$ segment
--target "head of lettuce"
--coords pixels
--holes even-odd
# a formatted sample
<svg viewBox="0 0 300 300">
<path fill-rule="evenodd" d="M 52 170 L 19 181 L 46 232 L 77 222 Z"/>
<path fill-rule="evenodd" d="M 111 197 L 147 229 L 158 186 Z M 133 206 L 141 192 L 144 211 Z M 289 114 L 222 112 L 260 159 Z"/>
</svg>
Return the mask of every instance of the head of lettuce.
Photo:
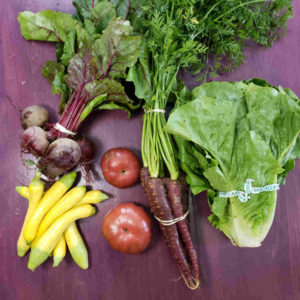
<svg viewBox="0 0 300 300">
<path fill-rule="evenodd" d="M 207 190 L 208 202 L 211 209 L 209 220 L 211 224 L 223 232 L 231 241 L 235 245 L 242 247 L 259 247 L 270 229 L 274 218 L 278 191 L 266 188 L 249 193 L 247 201 L 242 201 L 235 193 L 229 194 L 223 193 L 236 191 L 244 194 L 245 184 L 251 180 L 252 187 L 263 187 L 271 185 L 283 184 L 287 173 L 293 169 L 296 157 L 300 157 L 299 133 L 300 129 L 300 102 L 296 95 L 290 90 L 272 86 L 263 80 L 253 79 L 248 81 L 238 82 L 211 82 L 196 88 L 190 93 L 186 91 L 179 94 L 177 101 L 177 108 L 172 112 L 166 125 L 165 130 L 174 135 L 178 148 L 178 158 L 182 169 L 186 174 L 186 178 L 194 194 Z"/>
</svg>

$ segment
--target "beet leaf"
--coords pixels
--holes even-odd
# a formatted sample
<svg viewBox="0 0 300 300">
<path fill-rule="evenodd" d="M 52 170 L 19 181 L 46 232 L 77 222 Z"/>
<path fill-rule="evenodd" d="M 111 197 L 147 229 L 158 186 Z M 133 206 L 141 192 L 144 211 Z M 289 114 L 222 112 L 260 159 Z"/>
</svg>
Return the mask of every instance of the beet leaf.
<svg viewBox="0 0 300 300">
<path fill-rule="evenodd" d="M 40 12 L 35 13 L 28 11 L 21 12 L 18 16 L 18 20 L 20 24 L 22 34 L 25 39 L 30 40 L 34 40 L 54 42 L 66 42 L 68 32 L 76 26 L 77 22 L 71 15 L 64 13 L 60 12 L 56 12 L 49 10 L 45 10 Z"/>
<path fill-rule="evenodd" d="M 130 25 L 129 21 L 125 21 L 120 18 L 117 18 L 109 24 L 107 28 L 104 31 L 100 39 L 96 40 L 94 49 L 99 59 L 100 70 L 101 78 L 104 78 L 108 76 L 113 78 L 116 77 L 126 77 L 126 68 L 134 65 L 137 60 L 139 53 L 140 40 L 140 36 L 131 36 L 132 28 Z"/>
<path fill-rule="evenodd" d="M 123 85 L 128 72 L 128 68 L 134 66 L 140 53 L 140 37 L 132 34 L 133 29 L 128 21 L 120 17 L 116 18 L 116 9 L 110 1 L 93 1 L 74 0 L 77 12 L 73 19 L 71 15 L 46 10 L 35 14 L 31 12 L 24 12 L 19 14 L 19 20 L 23 36 L 27 39 L 41 40 L 57 42 L 56 53 L 58 61 L 47 61 L 42 68 L 42 74 L 52 86 L 52 93 L 61 95 L 60 111 L 62 115 L 59 123 L 70 131 L 76 132 L 84 119 L 95 109 L 101 110 L 106 109 L 124 109 L 130 116 L 131 110 L 135 109 L 140 106 L 127 96 Z M 52 139 L 67 136 L 53 127 L 48 135 Z"/>
</svg>

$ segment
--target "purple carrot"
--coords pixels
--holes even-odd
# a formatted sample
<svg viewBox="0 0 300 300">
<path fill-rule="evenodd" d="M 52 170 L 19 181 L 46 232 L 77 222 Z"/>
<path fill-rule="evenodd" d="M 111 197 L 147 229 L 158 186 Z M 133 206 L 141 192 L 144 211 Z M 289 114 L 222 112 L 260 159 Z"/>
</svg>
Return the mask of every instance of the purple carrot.
<svg viewBox="0 0 300 300">
<path fill-rule="evenodd" d="M 170 220 L 174 219 L 167 194 L 167 191 L 165 185 L 165 180 L 161 178 L 151 178 L 147 168 L 143 168 L 141 171 L 141 182 L 145 192 L 151 210 L 154 215 L 158 218 L 162 220 Z M 168 226 L 164 225 L 159 221 L 159 225 L 163 235 L 172 257 L 174 258 L 185 281 L 188 286 L 192 289 L 197 288 L 199 284 L 195 281 L 192 275 L 190 266 L 186 258 L 185 252 L 182 245 L 178 232 L 177 225 L 175 224 Z"/>
<path fill-rule="evenodd" d="M 176 180 L 166 179 L 166 187 L 168 192 L 168 196 L 174 217 L 178 218 L 182 216 L 187 212 L 188 206 L 184 207 L 184 202 L 188 202 L 188 187 L 186 183 L 184 177 L 180 180 Z M 192 269 L 194 274 L 195 282 L 199 284 L 199 270 L 197 253 L 194 247 L 191 237 L 187 221 L 187 219 L 178 222 L 177 225 L 179 229 L 182 238 L 186 247 L 189 258 L 192 265 Z"/>
</svg>

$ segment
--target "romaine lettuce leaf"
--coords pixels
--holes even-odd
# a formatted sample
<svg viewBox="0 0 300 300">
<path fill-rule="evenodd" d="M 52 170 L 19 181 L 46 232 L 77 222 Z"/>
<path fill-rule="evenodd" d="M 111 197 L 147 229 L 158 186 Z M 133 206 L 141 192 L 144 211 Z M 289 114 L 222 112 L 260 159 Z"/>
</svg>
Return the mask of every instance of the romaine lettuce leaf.
<svg viewBox="0 0 300 300">
<path fill-rule="evenodd" d="M 277 191 L 264 192 L 257 194 L 251 194 L 251 198 L 246 202 L 241 202 L 238 197 L 226 198 L 219 198 L 217 193 L 235 190 L 243 191 L 246 179 L 254 179 L 253 186 L 262 186 L 284 182 L 285 175 L 294 167 L 294 160 L 290 157 L 300 130 L 300 109 L 297 101 L 285 92 L 264 83 L 258 86 L 251 81 L 230 83 L 226 82 L 214 82 L 202 85 L 192 91 L 194 100 L 177 108 L 171 115 L 165 128 L 168 132 L 174 134 L 179 149 L 178 156 L 182 168 L 187 174 L 187 180 L 195 194 L 204 189 L 209 190 L 208 197 L 212 213 L 209 219 L 214 226 L 224 232 L 231 240 L 233 244 L 243 247 L 255 247 L 260 246 L 271 226 L 275 214 Z M 198 161 L 197 156 L 203 158 Z"/>
</svg>

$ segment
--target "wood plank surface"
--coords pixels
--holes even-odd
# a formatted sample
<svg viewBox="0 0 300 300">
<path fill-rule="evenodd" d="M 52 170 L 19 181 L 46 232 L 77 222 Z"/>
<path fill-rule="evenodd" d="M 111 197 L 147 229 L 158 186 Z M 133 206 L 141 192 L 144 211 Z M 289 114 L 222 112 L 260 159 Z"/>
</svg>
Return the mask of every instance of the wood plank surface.
<svg viewBox="0 0 300 300">
<path fill-rule="evenodd" d="M 298 160 L 295 169 L 288 175 L 287 182 L 279 191 L 275 220 L 269 234 L 260 248 L 252 249 L 243 249 L 232 246 L 229 240 L 219 231 L 211 227 L 208 221 L 209 209 L 204 193 L 194 199 L 193 219 L 192 226 L 194 231 L 203 279 L 203 289 L 189 292 L 182 280 L 178 280 L 179 274 L 168 252 L 158 228 L 155 224 L 153 238 L 147 251 L 139 255 L 125 255 L 112 250 L 104 239 L 101 230 L 103 216 L 118 203 L 135 202 L 148 209 L 141 186 L 138 184 L 131 188 L 119 190 L 111 186 L 103 180 L 99 165 L 101 155 L 110 148 L 120 146 L 132 148 L 139 156 L 142 124 L 142 112 L 136 113 L 130 121 L 123 111 L 99 112 L 85 122 L 83 132 L 94 139 L 98 146 L 98 153 L 95 165 L 100 178 L 92 187 L 99 188 L 113 196 L 99 206 L 97 215 L 79 223 L 89 249 L 90 269 L 85 271 L 78 268 L 69 255 L 58 268 L 52 268 L 50 259 L 33 273 L 27 269 L 28 254 L 25 258 L 17 258 L 16 244 L 28 203 L 14 192 L 15 185 L 28 184 L 33 172 L 27 170 L 21 163 L 19 140 L 22 131 L 19 120 L 20 114 L 8 101 L 7 96 L 11 99 L 15 106 L 23 108 L 31 104 L 40 104 L 49 109 L 53 122 L 58 118 L 56 114 L 59 98 L 51 94 L 51 89 L 40 73 L 41 66 L 47 60 L 55 59 L 54 45 L 46 43 L 25 41 L 21 36 L 17 19 L 18 12 L 28 10 L 36 12 L 47 8 L 67 12 L 74 12 L 71 0 L 50 0 L 46 1 L 32 0 L 1 0 L 0 5 L 0 180 L 1 205 L 0 210 L 0 299 L 7 300 L 13 299 L 22 300 L 98 299 L 117 300 L 169 300 L 194 299 L 217 300 L 280 300 L 295 300 L 300 298 L 300 164 Z M 287 35 L 279 40 L 272 48 L 267 50 L 261 47 L 246 49 L 247 61 L 240 69 L 229 75 L 221 77 L 217 80 L 238 80 L 261 77 L 276 85 L 290 88 L 300 96 L 300 1 L 294 1 L 294 18 L 289 21 Z M 197 85 L 192 76 L 185 73 L 184 78 L 190 87 Z"/>
</svg>

